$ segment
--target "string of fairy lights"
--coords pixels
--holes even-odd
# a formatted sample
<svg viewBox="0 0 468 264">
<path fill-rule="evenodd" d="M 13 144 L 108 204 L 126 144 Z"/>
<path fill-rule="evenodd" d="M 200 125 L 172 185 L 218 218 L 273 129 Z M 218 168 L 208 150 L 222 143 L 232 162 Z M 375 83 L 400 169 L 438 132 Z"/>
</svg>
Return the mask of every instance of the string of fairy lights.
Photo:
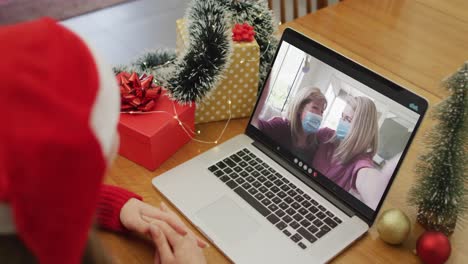
<svg viewBox="0 0 468 264">
<path fill-rule="evenodd" d="M 121 114 L 139 115 L 156 114 L 164 114 L 170 116 L 178 122 L 178 124 L 187 136 L 193 141 L 205 144 L 218 144 L 223 136 L 232 118 L 232 111 L 231 107 L 233 103 L 229 97 L 227 100 L 228 108 L 228 112 L 227 110 L 228 117 L 224 126 L 222 130 L 216 139 L 211 141 L 198 139 L 196 136 L 201 134 L 200 130 L 195 131 L 191 129 L 191 127 L 180 119 L 174 101 L 170 101 L 172 102 L 173 113 L 158 110 L 142 112 L 138 111 L 120 111 Z M 243 59 L 239 62 L 242 64 L 246 62 L 255 62 L 256 60 Z M 258 57 L 262 58 L 268 50 L 268 46 L 266 50 Z M 160 67 L 172 62 L 171 60 L 163 65 L 158 65 Z M 270 40 L 267 45 L 270 46 Z"/>
<path fill-rule="evenodd" d="M 155 114 L 164 114 L 170 116 L 178 122 L 178 124 L 188 137 L 192 140 L 200 143 L 209 144 L 219 144 L 220 140 L 224 134 L 229 124 L 232 117 L 231 105 L 232 103 L 229 98 L 227 102 L 228 106 L 228 118 L 222 130 L 216 139 L 213 141 L 201 140 L 194 137 L 201 134 L 200 130 L 195 131 L 191 129 L 189 125 L 182 121 L 179 117 L 174 101 L 170 101 L 172 102 L 173 113 L 158 110 L 152 111 L 141 112 L 137 111 L 129 111 L 119 112 L 122 114 L 138 115 Z"/>
<path fill-rule="evenodd" d="M 228 108 L 228 112 L 227 110 L 228 117 L 224 126 L 222 130 L 216 139 L 212 141 L 197 139 L 196 136 L 201 134 L 201 130 L 193 131 L 190 126 L 185 123 L 180 119 L 176 109 L 174 101 L 170 101 L 172 102 L 173 113 L 158 110 L 141 112 L 139 111 L 120 111 L 121 114 L 139 115 L 154 114 L 164 114 L 169 115 L 176 120 L 181 128 L 188 137 L 192 140 L 200 143 L 209 144 L 219 144 L 220 140 L 224 134 L 232 118 L 232 111 L 231 107 L 233 103 L 229 97 L 227 100 Z M 246 62 L 256 62 L 256 60 L 243 59 L 239 61 L 242 64 Z M 268 41 L 267 48 L 259 57 L 262 58 L 266 53 L 270 44 L 270 41 Z M 155 67 L 162 67 L 173 61 L 169 61 L 164 64 Z"/>
</svg>

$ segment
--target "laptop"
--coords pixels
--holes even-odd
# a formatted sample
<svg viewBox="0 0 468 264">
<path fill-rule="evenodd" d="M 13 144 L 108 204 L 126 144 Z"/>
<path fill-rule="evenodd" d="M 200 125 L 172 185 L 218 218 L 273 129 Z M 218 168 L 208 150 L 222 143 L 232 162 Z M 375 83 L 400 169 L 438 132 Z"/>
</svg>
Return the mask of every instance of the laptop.
<svg viewBox="0 0 468 264">
<path fill-rule="evenodd" d="M 366 233 L 374 221 L 395 177 L 428 106 L 426 100 L 397 84 L 305 36 L 289 28 L 283 33 L 266 82 L 258 97 L 254 110 L 244 134 L 239 135 L 154 178 L 151 183 L 163 195 L 234 263 L 320 263 L 327 262 Z M 294 117 L 292 109 L 309 90 L 313 90 L 321 96 L 321 107 L 314 117 L 320 116 L 318 129 L 311 133 L 308 128 L 306 144 L 292 143 Z M 349 122 L 347 130 L 343 128 L 343 122 Z M 306 128 L 298 128 L 305 135 Z"/>
</svg>

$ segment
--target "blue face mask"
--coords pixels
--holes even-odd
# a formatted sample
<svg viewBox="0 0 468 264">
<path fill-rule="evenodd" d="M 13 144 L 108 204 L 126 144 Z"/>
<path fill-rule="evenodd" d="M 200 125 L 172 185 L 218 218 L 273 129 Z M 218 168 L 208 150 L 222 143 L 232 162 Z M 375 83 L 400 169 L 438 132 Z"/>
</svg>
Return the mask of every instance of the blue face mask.
<svg viewBox="0 0 468 264">
<path fill-rule="evenodd" d="M 321 124 L 322 118 L 321 116 L 311 112 L 307 112 L 303 120 L 302 121 L 302 125 L 304 133 L 308 135 L 312 134 L 317 132 Z"/>
<path fill-rule="evenodd" d="M 340 120 L 337 127 L 336 132 L 336 136 L 339 140 L 343 140 L 347 135 L 349 133 L 350 127 L 351 124 L 348 122 L 341 119 Z"/>
</svg>

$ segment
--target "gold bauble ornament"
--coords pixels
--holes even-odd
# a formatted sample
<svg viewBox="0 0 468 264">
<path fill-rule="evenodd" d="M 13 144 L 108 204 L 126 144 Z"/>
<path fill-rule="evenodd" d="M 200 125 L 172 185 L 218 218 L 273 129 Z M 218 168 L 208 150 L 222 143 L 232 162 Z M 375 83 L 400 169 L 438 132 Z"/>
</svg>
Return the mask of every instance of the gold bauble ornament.
<svg viewBox="0 0 468 264">
<path fill-rule="evenodd" d="M 390 244 L 396 245 L 400 244 L 406 240 L 410 232 L 410 222 L 408 218 L 405 213 L 398 209 L 390 209 L 384 212 L 383 212 L 377 223 L 377 230 L 379 234 L 381 239 Z"/>
</svg>

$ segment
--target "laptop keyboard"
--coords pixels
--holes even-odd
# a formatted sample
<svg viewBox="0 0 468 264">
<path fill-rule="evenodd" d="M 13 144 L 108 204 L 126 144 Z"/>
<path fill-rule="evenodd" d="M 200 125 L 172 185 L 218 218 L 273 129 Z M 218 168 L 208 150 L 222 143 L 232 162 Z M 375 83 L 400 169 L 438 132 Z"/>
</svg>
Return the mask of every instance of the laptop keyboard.
<svg viewBox="0 0 468 264">
<path fill-rule="evenodd" d="M 308 243 L 313 243 L 339 225 L 342 221 L 315 200 L 298 188 L 294 184 L 277 172 L 246 148 L 245 148 L 209 167 L 208 170 L 211 172 L 253 207 L 302 249 L 306 249 Z"/>
</svg>

